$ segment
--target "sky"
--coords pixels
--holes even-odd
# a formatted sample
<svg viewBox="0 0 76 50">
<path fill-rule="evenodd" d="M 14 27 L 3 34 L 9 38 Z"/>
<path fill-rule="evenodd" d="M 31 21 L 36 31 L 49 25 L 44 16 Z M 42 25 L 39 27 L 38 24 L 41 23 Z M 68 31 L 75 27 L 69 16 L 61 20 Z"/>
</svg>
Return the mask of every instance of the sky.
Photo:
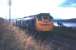
<svg viewBox="0 0 76 50">
<path fill-rule="evenodd" d="M 74 0 L 11 0 L 12 1 L 11 10 L 11 18 L 16 19 L 17 18 L 21 18 L 26 16 L 33 15 L 40 13 L 49 13 L 54 17 L 52 18 L 59 19 L 65 19 L 76 18 L 76 13 L 75 15 L 76 9 L 76 1 Z M 9 0 L 0 0 L 0 17 L 6 18 L 9 19 L 9 6 L 8 2 Z"/>
</svg>

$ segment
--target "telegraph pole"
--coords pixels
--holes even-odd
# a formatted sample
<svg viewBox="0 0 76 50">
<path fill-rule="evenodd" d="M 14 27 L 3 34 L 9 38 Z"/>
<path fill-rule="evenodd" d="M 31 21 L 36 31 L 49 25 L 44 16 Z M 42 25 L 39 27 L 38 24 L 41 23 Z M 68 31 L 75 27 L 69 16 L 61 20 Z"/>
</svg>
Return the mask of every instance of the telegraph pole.
<svg viewBox="0 0 76 50">
<path fill-rule="evenodd" d="M 11 23 L 11 0 L 9 0 L 9 4 L 8 2 L 9 6 L 9 23 Z"/>
</svg>

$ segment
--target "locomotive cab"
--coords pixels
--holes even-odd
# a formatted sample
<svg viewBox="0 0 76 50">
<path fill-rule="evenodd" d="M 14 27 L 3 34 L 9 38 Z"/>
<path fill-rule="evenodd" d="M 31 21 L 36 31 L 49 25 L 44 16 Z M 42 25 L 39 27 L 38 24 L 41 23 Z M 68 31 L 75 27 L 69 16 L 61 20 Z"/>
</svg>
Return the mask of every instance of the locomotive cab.
<svg viewBox="0 0 76 50">
<path fill-rule="evenodd" d="M 48 31 L 52 31 L 54 27 L 52 19 L 54 19 L 47 13 L 41 13 L 43 14 L 38 14 L 36 18 L 36 24 L 35 24 L 37 32 L 38 31 L 44 31 L 44 32 Z"/>
</svg>

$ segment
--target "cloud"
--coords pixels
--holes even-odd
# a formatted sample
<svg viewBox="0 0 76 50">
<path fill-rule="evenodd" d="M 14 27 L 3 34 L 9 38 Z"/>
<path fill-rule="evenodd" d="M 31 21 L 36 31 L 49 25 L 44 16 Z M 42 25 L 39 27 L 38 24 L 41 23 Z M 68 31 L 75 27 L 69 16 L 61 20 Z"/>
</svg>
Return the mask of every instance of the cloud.
<svg viewBox="0 0 76 50">
<path fill-rule="evenodd" d="M 52 9 L 58 6 L 62 1 L 60 0 L 13 0 L 12 3 L 12 16 L 21 17 L 32 15 L 44 12 L 48 12 L 52 11 Z M 13 14 L 13 12 L 14 12 L 14 13 Z"/>
<path fill-rule="evenodd" d="M 53 14 L 54 18 L 58 19 L 56 18 L 63 19 L 67 19 L 76 18 L 76 15 L 75 11 L 76 13 L 76 8 L 71 7 L 70 9 L 69 7 L 65 8 L 62 7 L 60 8 L 61 7 L 54 9 Z"/>
<path fill-rule="evenodd" d="M 64 0 L 64 2 L 59 6 L 64 7 L 76 7 L 76 0 Z"/>
</svg>

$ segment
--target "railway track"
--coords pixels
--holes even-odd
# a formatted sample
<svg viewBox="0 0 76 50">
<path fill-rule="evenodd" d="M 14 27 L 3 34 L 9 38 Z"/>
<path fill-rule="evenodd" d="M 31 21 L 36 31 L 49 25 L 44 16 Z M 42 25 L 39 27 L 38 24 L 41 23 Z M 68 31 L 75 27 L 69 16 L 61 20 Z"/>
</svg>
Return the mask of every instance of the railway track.
<svg viewBox="0 0 76 50">
<path fill-rule="evenodd" d="M 76 50 L 75 45 L 76 47 L 75 41 L 76 43 L 76 40 L 68 39 L 70 38 L 60 37 L 58 39 L 58 36 L 54 37 L 50 42 L 51 42 L 55 45 L 59 46 L 57 49 L 61 47 L 61 46 L 64 47 L 59 50 Z M 54 45 L 54 47 L 55 47 L 55 46 Z"/>
<path fill-rule="evenodd" d="M 76 40 L 68 36 L 61 34 L 57 34 L 54 32 L 47 32 L 49 33 L 42 32 L 38 32 L 30 31 L 28 32 L 29 36 L 32 36 L 35 40 L 39 41 L 37 40 L 41 40 L 41 43 L 44 43 L 46 40 L 47 45 L 51 48 L 53 49 L 51 50 L 76 50 L 76 43 L 75 45 Z M 68 33 L 69 33 L 69 32 L 68 31 Z"/>
</svg>

